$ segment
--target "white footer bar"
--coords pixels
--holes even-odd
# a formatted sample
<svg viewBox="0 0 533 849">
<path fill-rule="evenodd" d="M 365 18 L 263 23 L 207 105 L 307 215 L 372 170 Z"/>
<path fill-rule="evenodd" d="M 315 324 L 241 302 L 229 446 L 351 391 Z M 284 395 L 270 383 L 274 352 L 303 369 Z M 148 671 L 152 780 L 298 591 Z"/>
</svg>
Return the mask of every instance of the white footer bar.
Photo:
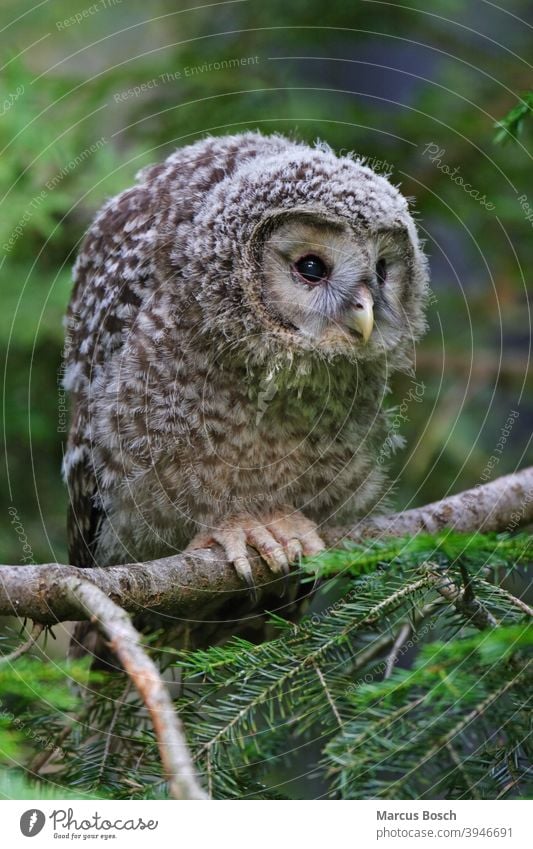
<svg viewBox="0 0 533 849">
<path fill-rule="evenodd" d="M 133 847 L 183 847 L 189 849 L 290 849 L 297 847 L 308 849 L 366 849 L 370 847 L 422 849 L 466 847 L 524 849 L 533 847 L 532 801 L 460 801 L 456 802 L 428 801 L 233 801 L 201 802 L 145 801 L 9 801 L 0 802 L 2 846 L 9 847 L 30 846 L 36 849 L 66 845 Z"/>
</svg>

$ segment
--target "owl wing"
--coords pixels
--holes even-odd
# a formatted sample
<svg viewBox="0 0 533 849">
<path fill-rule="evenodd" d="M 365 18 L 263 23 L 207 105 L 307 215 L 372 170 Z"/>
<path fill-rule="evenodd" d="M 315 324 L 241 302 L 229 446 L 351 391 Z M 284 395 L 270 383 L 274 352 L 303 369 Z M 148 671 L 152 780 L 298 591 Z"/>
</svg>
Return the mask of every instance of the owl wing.
<svg viewBox="0 0 533 849">
<path fill-rule="evenodd" d="M 96 480 L 88 462 L 80 460 L 74 464 L 67 475 L 67 483 L 69 500 L 67 518 L 67 532 L 69 563 L 76 566 L 85 567 L 96 565 L 94 554 L 95 545 L 103 517 L 103 512 L 97 505 L 97 491 Z"/>
<path fill-rule="evenodd" d="M 100 501 L 91 440 L 90 397 L 92 385 L 119 354 L 128 332 L 135 333 L 134 321 L 144 300 L 158 287 L 157 275 L 162 257 L 166 256 L 179 222 L 194 217 L 199 200 L 212 186 L 232 172 L 239 163 L 273 147 L 273 140 L 254 132 L 238 136 L 221 138 L 209 137 L 187 148 L 179 149 L 162 163 L 146 168 L 138 174 L 139 184 L 112 199 L 102 208 L 85 237 L 74 268 L 75 285 L 66 318 L 65 375 L 64 385 L 72 397 L 72 419 L 63 467 L 69 493 L 68 530 L 70 563 L 81 566 L 93 565 L 98 534 L 105 519 Z M 285 143 L 280 139 L 274 143 L 282 147 Z"/>
<path fill-rule="evenodd" d="M 69 495 L 67 529 L 70 564 L 80 566 L 95 566 L 95 549 L 99 531 L 105 518 L 100 502 L 91 440 L 90 395 L 95 381 L 121 349 L 129 329 L 150 286 L 153 275 L 150 236 L 154 222 L 152 195 L 147 186 L 141 185 L 128 190 L 106 204 L 95 220 L 84 240 L 74 268 L 74 288 L 66 319 L 65 359 L 66 363 L 64 383 L 72 398 L 71 423 L 63 467 Z"/>
</svg>

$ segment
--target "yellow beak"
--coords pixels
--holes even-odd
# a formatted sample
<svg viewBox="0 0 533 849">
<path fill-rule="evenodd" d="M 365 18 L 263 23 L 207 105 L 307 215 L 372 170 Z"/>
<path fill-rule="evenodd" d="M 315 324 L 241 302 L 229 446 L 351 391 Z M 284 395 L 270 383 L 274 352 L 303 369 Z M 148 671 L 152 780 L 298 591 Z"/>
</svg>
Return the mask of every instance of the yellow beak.
<svg viewBox="0 0 533 849">
<path fill-rule="evenodd" d="M 361 286 L 357 292 L 357 297 L 353 307 L 346 319 L 346 324 L 351 328 L 355 330 L 361 335 L 364 345 L 368 342 L 374 326 L 373 303 L 372 295 L 366 286 Z"/>
</svg>

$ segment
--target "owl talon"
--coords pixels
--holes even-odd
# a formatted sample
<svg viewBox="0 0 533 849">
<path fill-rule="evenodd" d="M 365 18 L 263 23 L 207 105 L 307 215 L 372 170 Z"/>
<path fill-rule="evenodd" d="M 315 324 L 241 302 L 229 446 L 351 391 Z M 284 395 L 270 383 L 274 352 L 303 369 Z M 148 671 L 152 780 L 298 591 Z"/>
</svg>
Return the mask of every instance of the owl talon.
<svg viewBox="0 0 533 849">
<path fill-rule="evenodd" d="M 290 562 L 300 565 L 303 554 L 303 550 L 302 546 L 300 542 L 297 538 L 291 538 L 287 543 L 287 555 Z"/>
<path fill-rule="evenodd" d="M 239 557 L 232 561 L 232 563 L 239 576 L 248 587 L 251 590 L 255 591 L 255 585 L 250 564 L 247 558 Z"/>
<path fill-rule="evenodd" d="M 232 518 L 225 527 L 198 534 L 191 542 L 187 548 L 208 547 L 214 543 L 220 544 L 223 548 L 227 558 L 233 565 L 242 581 L 255 593 L 255 588 L 251 566 L 247 554 L 247 544 L 255 549 L 276 577 L 289 578 L 291 565 L 299 565 L 302 557 L 316 554 L 325 547 L 317 532 L 314 523 L 296 511 L 287 515 L 283 513 L 269 517 L 268 523 L 262 524 L 254 516 L 242 515 Z"/>
</svg>

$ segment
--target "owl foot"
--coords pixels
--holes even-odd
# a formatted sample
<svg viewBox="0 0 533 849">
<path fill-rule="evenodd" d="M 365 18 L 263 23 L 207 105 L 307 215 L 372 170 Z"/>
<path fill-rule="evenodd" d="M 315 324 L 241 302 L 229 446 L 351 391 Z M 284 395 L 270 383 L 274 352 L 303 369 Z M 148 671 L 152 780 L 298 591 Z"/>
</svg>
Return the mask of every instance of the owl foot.
<svg viewBox="0 0 533 849">
<path fill-rule="evenodd" d="M 247 551 L 247 544 L 255 549 L 275 575 L 287 575 L 291 564 L 298 563 L 302 556 L 312 556 L 325 549 L 325 545 L 317 533 L 316 524 L 295 510 L 288 515 L 285 513 L 273 514 L 264 522 L 247 514 L 240 514 L 228 520 L 222 527 L 197 534 L 187 547 L 187 551 L 196 548 L 204 548 L 217 543 L 222 546 L 228 559 L 234 566 L 238 574 L 251 588 L 254 584 L 253 577 Z"/>
</svg>

